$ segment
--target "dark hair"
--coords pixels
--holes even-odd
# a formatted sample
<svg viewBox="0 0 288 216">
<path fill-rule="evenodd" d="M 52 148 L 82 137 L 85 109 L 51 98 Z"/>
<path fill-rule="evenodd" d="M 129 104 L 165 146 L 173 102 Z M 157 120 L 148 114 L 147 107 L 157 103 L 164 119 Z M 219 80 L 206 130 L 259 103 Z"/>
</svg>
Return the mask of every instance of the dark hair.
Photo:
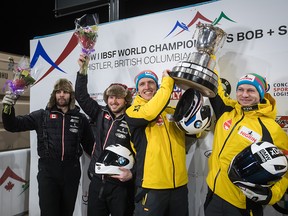
<svg viewBox="0 0 288 216">
<path fill-rule="evenodd" d="M 67 79 L 63 78 L 62 78 L 58 80 L 57 80 L 55 84 L 54 83 L 54 88 L 51 94 L 49 101 L 47 105 L 47 108 L 51 109 L 52 107 L 56 105 L 56 92 L 60 90 L 62 90 L 70 93 L 70 97 L 69 108 L 71 110 L 75 108 L 75 92 L 73 89 L 72 83 Z"/>
<path fill-rule="evenodd" d="M 127 106 L 125 107 L 129 107 L 131 105 L 132 101 L 132 94 L 131 92 L 125 84 L 117 83 L 113 83 L 104 91 L 103 96 L 103 98 L 106 104 L 107 104 L 108 98 L 108 96 L 115 96 L 124 98 L 127 103 Z"/>
</svg>

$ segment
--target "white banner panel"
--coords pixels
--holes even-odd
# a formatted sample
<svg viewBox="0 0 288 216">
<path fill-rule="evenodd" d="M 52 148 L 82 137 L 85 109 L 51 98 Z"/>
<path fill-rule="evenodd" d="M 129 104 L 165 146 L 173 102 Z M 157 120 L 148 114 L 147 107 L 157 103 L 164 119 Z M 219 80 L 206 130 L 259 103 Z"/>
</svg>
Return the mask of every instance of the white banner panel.
<svg viewBox="0 0 288 216">
<path fill-rule="evenodd" d="M 30 163 L 30 149 L 25 149 L 21 150 L 0 152 L 0 215 L 4 216 L 23 215 L 28 212 L 29 192 L 29 185 Z"/>
</svg>

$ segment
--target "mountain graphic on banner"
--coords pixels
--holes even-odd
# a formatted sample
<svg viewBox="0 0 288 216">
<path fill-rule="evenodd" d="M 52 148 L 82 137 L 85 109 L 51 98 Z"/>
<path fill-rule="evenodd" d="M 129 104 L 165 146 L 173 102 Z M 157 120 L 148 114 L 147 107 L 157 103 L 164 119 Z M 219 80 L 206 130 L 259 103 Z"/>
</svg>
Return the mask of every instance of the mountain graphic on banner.
<svg viewBox="0 0 288 216">
<path fill-rule="evenodd" d="M 10 167 L 7 167 L 3 174 L 0 178 L 0 186 L 2 186 L 2 185 L 9 177 L 15 180 L 20 182 L 25 183 L 24 187 L 22 188 L 25 190 L 29 187 L 25 186 L 26 185 L 28 185 L 28 181 L 25 180 L 19 176 L 15 173 L 13 171 Z M 13 189 L 14 185 L 10 180 L 5 186 L 4 186 L 6 190 L 11 191 Z"/>
</svg>

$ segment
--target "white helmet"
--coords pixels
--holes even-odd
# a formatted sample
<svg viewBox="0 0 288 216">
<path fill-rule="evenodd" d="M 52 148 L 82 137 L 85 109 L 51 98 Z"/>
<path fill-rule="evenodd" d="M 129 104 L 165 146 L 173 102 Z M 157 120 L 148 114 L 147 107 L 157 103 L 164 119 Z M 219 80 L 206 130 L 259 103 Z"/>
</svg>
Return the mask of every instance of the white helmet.
<svg viewBox="0 0 288 216">
<path fill-rule="evenodd" d="M 100 174 L 121 174 L 122 171 L 118 167 L 123 167 L 127 169 L 131 169 L 133 167 L 134 163 L 134 157 L 130 150 L 127 148 L 119 144 L 114 144 L 116 145 L 111 145 L 104 149 L 98 160 L 95 165 L 95 173 Z"/>
<path fill-rule="evenodd" d="M 272 184 L 280 179 L 287 171 L 287 159 L 283 152 L 279 149 L 273 144 L 269 142 L 264 141 L 260 141 L 252 144 L 244 149 L 237 155 L 233 159 L 230 164 L 228 171 L 228 176 L 232 182 L 237 179 L 241 179 L 245 181 L 257 184 L 266 185 Z"/>
<path fill-rule="evenodd" d="M 178 128 L 186 133 L 186 134 L 191 135 L 200 133 L 210 126 L 211 121 L 212 117 L 212 110 L 209 105 L 204 105 L 203 100 L 203 96 L 199 91 L 195 89 L 189 88 L 184 93 L 177 104 L 174 115 L 174 119 L 176 124 Z"/>
</svg>

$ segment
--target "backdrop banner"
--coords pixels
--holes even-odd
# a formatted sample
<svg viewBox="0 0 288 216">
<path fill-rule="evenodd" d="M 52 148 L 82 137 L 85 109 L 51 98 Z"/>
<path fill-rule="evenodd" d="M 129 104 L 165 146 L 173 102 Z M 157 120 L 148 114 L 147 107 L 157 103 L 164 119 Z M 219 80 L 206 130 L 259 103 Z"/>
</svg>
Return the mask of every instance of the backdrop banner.
<svg viewBox="0 0 288 216">
<path fill-rule="evenodd" d="M 287 116 L 288 78 L 288 74 L 285 70 L 288 57 L 287 12 L 288 2 L 284 0 L 273 1 L 269 0 L 220 0 L 175 9 L 112 22 L 99 25 L 98 37 L 94 52 L 91 54 L 88 75 L 88 89 L 92 98 L 103 104 L 103 92 L 111 82 L 120 82 L 126 84 L 131 90 L 135 92 L 134 76 L 144 69 L 152 70 L 161 78 L 163 69 L 172 69 L 178 62 L 187 60 L 192 52 L 196 51 L 196 38 L 193 37 L 197 24 L 201 23 L 214 25 L 224 30 L 228 35 L 222 48 L 217 52 L 215 69 L 219 72 L 224 87 L 231 97 L 235 98 L 236 83 L 241 76 L 247 73 L 254 72 L 266 77 L 269 84 L 269 93 L 274 96 L 278 104 L 278 116 Z M 63 77 L 68 79 L 75 85 L 76 74 L 79 69 L 77 61 L 81 51 L 73 30 L 70 31 L 36 38 L 30 41 L 30 54 L 31 65 L 37 77 L 37 83 L 31 88 L 30 97 L 30 111 L 46 107 L 55 81 Z M 206 186 L 205 179 L 207 172 L 207 160 L 212 150 L 213 130 L 209 130 L 205 136 L 191 144 L 187 156 L 187 165 L 189 176 L 189 200 L 190 216 L 203 215 L 203 204 L 206 193 Z M 29 216 L 39 216 L 38 191 L 36 178 L 38 158 L 37 154 L 36 133 L 31 131 L 31 159 Z M 83 167 L 83 178 L 79 190 L 79 194 L 75 211 L 75 216 L 86 215 L 86 208 L 88 193 L 87 165 L 90 159 L 85 156 L 82 161 Z M 175 106 L 184 91 L 176 86 L 171 96 L 171 105 Z M 280 215 L 271 207 L 265 209 L 265 215 Z"/>
<path fill-rule="evenodd" d="M 30 149 L 22 149 L 20 150 L 0 152 L 0 215 L 2 216 L 23 215 L 28 213 L 29 201 L 29 187 L 30 165 Z"/>
</svg>

